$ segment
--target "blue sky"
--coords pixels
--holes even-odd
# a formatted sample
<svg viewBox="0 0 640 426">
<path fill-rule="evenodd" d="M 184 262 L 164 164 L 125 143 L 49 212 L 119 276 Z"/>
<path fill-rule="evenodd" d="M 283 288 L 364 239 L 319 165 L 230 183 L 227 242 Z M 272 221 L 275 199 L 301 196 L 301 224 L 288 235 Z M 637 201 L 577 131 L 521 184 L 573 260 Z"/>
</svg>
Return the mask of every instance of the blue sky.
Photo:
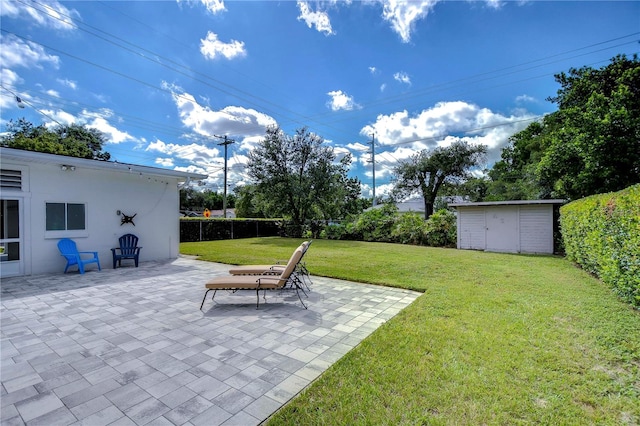
<svg viewBox="0 0 640 426">
<path fill-rule="evenodd" d="M 247 155 L 264 134 L 266 126 L 278 124 L 289 135 L 302 125 L 326 139 L 340 157 L 350 151 L 354 159 L 351 174 L 363 181 L 363 196 L 371 196 L 372 168 L 368 151 L 375 133 L 377 195 L 387 192 L 393 167 L 417 151 L 447 145 L 460 138 L 489 146 L 486 167 L 496 161 L 509 137 L 556 107 L 545 99 L 556 94 L 559 87 L 552 76 L 573 67 L 603 67 L 614 55 L 640 52 L 640 1 L 409 1 L 395 0 L 298 2 L 294 1 L 86 1 L 0 0 L 1 46 L 0 124 L 23 117 L 36 124 L 84 124 L 101 130 L 107 137 L 106 149 L 118 161 L 208 174 L 207 187 L 222 192 L 224 152 L 216 136 L 226 135 L 236 143 L 229 145 L 229 190 L 248 181 L 244 166 Z M 19 109 L 14 96 L 22 98 L 27 107 Z"/>
</svg>

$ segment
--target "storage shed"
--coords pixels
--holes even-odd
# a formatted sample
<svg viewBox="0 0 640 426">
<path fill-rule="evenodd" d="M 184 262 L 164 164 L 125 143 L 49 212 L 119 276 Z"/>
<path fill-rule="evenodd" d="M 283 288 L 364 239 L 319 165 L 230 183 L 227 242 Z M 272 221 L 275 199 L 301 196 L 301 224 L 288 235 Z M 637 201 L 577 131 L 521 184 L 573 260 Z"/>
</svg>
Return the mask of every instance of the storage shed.
<svg viewBox="0 0 640 426">
<path fill-rule="evenodd" d="M 565 204 L 565 200 L 554 199 L 550 200 L 526 200 L 491 202 L 459 203 L 448 204 L 457 209 L 457 249 L 470 249 L 500 252 L 554 254 L 554 232 L 556 228 L 558 209 L 560 205 Z"/>
</svg>

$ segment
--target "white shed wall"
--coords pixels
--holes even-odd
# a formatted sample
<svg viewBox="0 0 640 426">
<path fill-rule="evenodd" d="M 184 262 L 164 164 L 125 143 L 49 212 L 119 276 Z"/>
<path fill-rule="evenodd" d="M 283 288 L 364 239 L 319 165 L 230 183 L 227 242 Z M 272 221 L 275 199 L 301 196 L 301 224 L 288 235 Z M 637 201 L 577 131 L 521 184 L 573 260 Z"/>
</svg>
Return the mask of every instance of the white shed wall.
<svg viewBox="0 0 640 426">
<path fill-rule="evenodd" d="M 486 247 L 486 232 L 485 211 L 485 207 L 468 207 L 470 208 L 459 209 L 457 220 L 457 225 L 458 233 L 457 237 L 458 241 L 458 248 L 463 249 L 469 249 L 484 250 Z"/>
<path fill-rule="evenodd" d="M 179 243 L 179 195 L 177 178 L 166 176 L 146 176 L 135 173 L 125 173 L 121 171 L 95 170 L 78 167 L 74 170 L 62 171 L 59 165 L 34 163 L 12 163 L 3 159 L 2 169 L 21 169 L 23 173 L 23 191 L 14 193 L 21 201 L 23 210 L 22 225 L 24 275 L 63 271 L 66 262 L 60 255 L 56 245 L 60 238 L 68 237 L 75 240 L 80 251 L 98 251 L 102 268 L 112 268 L 111 248 L 118 246 L 118 237 L 126 233 L 135 233 L 139 238 L 139 245 L 143 246 L 140 255 L 140 261 L 169 259 L 178 257 Z M 45 206 L 46 202 L 73 203 L 86 203 L 86 231 L 45 231 Z M 121 225 L 121 216 L 116 215 L 117 209 L 130 216 L 135 214 L 134 225 L 128 224 Z M 7 190 L 2 193 L 3 198 L 11 197 L 13 191 Z"/>
<path fill-rule="evenodd" d="M 458 241 L 457 248 L 462 249 L 472 249 L 492 251 L 553 254 L 553 206 L 549 204 L 533 204 L 531 205 L 475 206 L 457 206 L 458 214 Z"/>
<path fill-rule="evenodd" d="M 520 206 L 520 251 L 524 253 L 553 253 L 553 210 L 551 205 L 541 206 L 532 205 L 530 206 Z"/>
</svg>

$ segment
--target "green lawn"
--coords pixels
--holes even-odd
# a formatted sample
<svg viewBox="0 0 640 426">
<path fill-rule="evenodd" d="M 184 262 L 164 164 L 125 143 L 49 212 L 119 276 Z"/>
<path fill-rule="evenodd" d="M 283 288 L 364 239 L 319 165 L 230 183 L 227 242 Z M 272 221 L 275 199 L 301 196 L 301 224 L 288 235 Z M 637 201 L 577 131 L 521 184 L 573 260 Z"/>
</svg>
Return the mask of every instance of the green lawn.
<svg viewBox="0 0 640 426">
<path fill-rule="evenodd" d="M 416 301 L 351 351 L 270 420 L 269 424 L 316 424 L 335 425 L 368 424 L 549 424 L 560 425 L 609 424 L 640 424 L 640 313 L 618 300 L 607 287 L 562 258 L 545 256 L 524 256 L 375 243 L 315 240 L 305 257 L 306 263 L 312 274 L 424 291 Z M 181 243 L 181 253 L 198 255 L 204 260 L 236 264 L 267 263 L 288 257 L 301 240 L 274 238 Z"/>
</svg>

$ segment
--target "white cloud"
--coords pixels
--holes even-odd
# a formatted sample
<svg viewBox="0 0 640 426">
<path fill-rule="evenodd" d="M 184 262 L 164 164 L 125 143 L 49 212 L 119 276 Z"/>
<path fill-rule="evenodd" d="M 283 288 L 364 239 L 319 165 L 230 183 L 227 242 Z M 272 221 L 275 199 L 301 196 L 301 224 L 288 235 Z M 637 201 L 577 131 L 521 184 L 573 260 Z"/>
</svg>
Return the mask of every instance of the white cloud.
<svg viewBox="0 0 640 426">
<path fill-rule="evenodd" d="M 246 136 L 239 140 L 240 148 L 243 151 L 250 151 L 256 147 L 264 138 L 265 132 L 251 136 Z M 266 127 L 265 130 L 266 132 Z"/>
<path fill-rule="evenodd" d="M 0 71 L 0 80 L 4 85 L 11 86 L 16 85 L 14 84 L 23 82 L 23 80 L 17 73 L 12 70 L 3 67 Z"/>
<path fill-rule="evenodd" d="M 214 15 L 218 13 L 222 12 L 226 10 L 223 0 L 176 0 L 179 5 L 185 3 L 191 6 L 199 3 L 203 5 L 207 10 L 209 12 Z"/>
<path fill-rule="evenodd" d="M 335 161 L 337 162 L 341 160 L 346 156 L 349 154 L 352 154 L 351 150 L 346 147 L 335 146 L 333 149 L 335 156 L 336 156 Z M 351 168 L 353 168 L 355 164 L 351 163 Z"/>
<path fill-rule="evenodd" d="M 180 119 L 185 126 L 195 133 L 209 138 L 215 135 L 231 135 L 235 138 L 243 138 L 237 141 L 241 150 L 245 149 L 258 142 L 256 139 L 264 136 L 267 127 L 277 125 L 276 121 L 271 117 L 258 111 L 237 106 L 228 106 L 219 110 L 214 110 L 207 106 L 203 106 L 196 101 L 193 95 L 184 92 L 178 87 L 163 82 L 163 86 L 171 91 L 173 100 L 176 105 Z"/>
<path fill-rule="evenodd" d="M 201 0 L 201 2 L 210 13 L 215 14 L 216 14 L 225 10 L 224 0 Z"/>
<path fill-rule="evenodd" d="M 108 144 L 118 144 L 129 141 L 133 141 L 136 139 L 128 133 L 119 130 L 108 122 L 107 120 L 101 117 L 96 117 L 92 121 L 85 123 L 88 127 L 97 129 L 98 130 L 105 134 L 106 139 Z"/>
<path fill-rule="evenodd" d="M 1 35 L 0 42 L 2 46 L 0 50 L 0 60 L 4 67 L 20 67 L 29 68 L 33 67 L 42 68 L 42 64 L 49 64 L 57 69 L 59 66 L 60 60 L 58 56 L 47 54 L 42 46 L 38 44 L 29 41 L 25 41 L 13 35 Z"/>
<path fill-rule="evenodd" d="M 390 194 L 394 186 L 392 183 L 382 184 L 376 183 L 376 198 L 385 196 Z M 363 183 L 361 185 L 361 196 L 364 198 L 373 198 L 373 192 L 372 185 Z M 378 176 L 376 173 L 376 177 Z"/>
<path fill-rule="evenodd" d="M 347 148 L 352 151 L 357 151 L 364 152 L 369 150 L 370 148 L 371 147 L 360 142 L 353 142 L 355 143 L 350 143 L 346 145 L 346 149 Z"/>
<path fill-rule="evenodd" d="M 50 89 L 45 92 L 48 96 L 52 97 L 59 98 L 60 96 L 59 92 L 58 92 L 54 90 Z"/>
<path fill-rule="evenodd" d="M 156 158 L 156 163 L 168 167 L 187 172 L 200 173 L 210 176 L 205 181 L 205 185 L 214 189 L 221 189 L 224 178 L 224 155 L 217 145 L 202 143 L 193 143 L 185 145 L 165 142 L 158 139 L 146 147 L 145 151 L 158 153 L 163 156 Z M 248 160 L 246 156 L 231 152 L 228 161 L 228 184 L 246 181 L 247 178 L 244 166 Z"/>
<path fill-rule="evenodd" d="M 220 152 L 217 147 L 208 147 L 204 144 L 193 143 L 186 145 L 167 143 L 156 138 L 156 141 L 152 142 L 146 147 L 145 151 L 150 152 L 157 152 L 161 154 L 170 155 L 176 158 L 193 163 L 198 163 L 202 165 L 208 165 L 214 162 L 216 166 L 219 166 Z M 169 159 L 162 160 L 166 163 Z"/>
<path fill-rule="evenodd" d="M 396 72 L 393 77 L 394 79 L 395 80 L 399 82 L 404 84 L 411 85 L 411 80 L 409 76 L 406 72 L 400 71 L 402 72 Z"/>
<path fill-rule="evenodd" d="M 391 27 L 400 37 L 404 43 L 408 43 L 411 39 L 411 35 L 415 21 L 425 18 L 433 8 L 440 0 L 381 0 L 383 7 L 383 18 L 391 23 Z"/>
<path fill-rule="evenodd" d="M 358 109 L 362 107 L 354 101 L 353 97 L 345 93 L 340 90 L 336 91 L 332 91 L 327 93 L 331 98 L 327 103 L 327 105 L 332 111 L 345 110 L 349 110 Z"/>
<path fill-rule="evenodd" d="M 311 11 L 308 2 L 298 0 L 297 4 L 300 11 L 300 15 L 297 19 L 304 21 L 309 28 L 315 27 L 318 32 L 325 33 L 325 35 L 331 35 L 335 34 L 332 28 L 328 14 L 324 11 Z"/>
<path fill-rule="evenodd" d="M 219 40 L 217 34 L 209 31 L 205 39 L 201 39 L 200 51 L 205 58 L 210 59 L 214 59 L 218 56 L 221 55 L 228 59 L 232 59 L 238 56 L 241 57 L 247 55 L 244 46 L 244 42 L 233 40 L 229 43 L 225 43 Z"/>
<path fill-rule="evenodd" d="M 411 115 L 405 110 L 386 115 L 379 115 L 374 123 L 361 128 L 360 135 L 368 136 L 375 132 L 377 142 L 382 150 L 387 150 L 391 147 L 396 148 L 392 155 L 399 160 L 406 159 L 412 152 L 416 152 L 421 149 L 450 145 L 456 139 L 460 138 L 472 144 L 483 144 L 489 147 L 489 161 L 499 160 L 500 151 L 508 141 L 509 137 L 529 125 L 535 116 L 525 111 L 518 111 L 517 115 L 506 116 L 476 105 L 460 101 L 453 102 L 439 102 L 431 108 L 424 110 L 417 114 Z"/>
<path fill-rule="evenodd" d="M 378 71 L 376 67 L 375 66 L 371 66 L 370 65 L 369 70 L 371 74 L 376 74 Z"/>
<path fill-rule="evenodd" d="M 391 28 L 400 36 L 402 42 L 407 43 L 411 41 L 411 35 L 414 30 L 415 24 L 418 20 L 426 18 L 440 0 L 378 0 L 383 6 L 383 18 L 391 24 Z M 500 0 L 485 0 L 485 2 L 490 8 L 497 9 L 501 7 L 503 2 Z"/>
<path fill-rule="evenodd" d="M 519 104 L 526 103 L 536 103 L 538 102 L 536 98 L 530 96 L 525 94 L 524 94 L 516 97 L 515 101 Z"/>
<path fill-rule="evenodd" d="M 384 92 L 386 88 L 386 83 L 383 83 L 380 87 L 380 92 Z"/>
<path fill-rule="evenodd" d="M 0 68 L 0 81 L 5 87 L 9 87 L 13 88 L 17 84 L 23 83 L 23 80 L 18 74 L 11 70 L 6 68 Z M 6 111 L 10 109 L 17 109 L 19 108 L 15 98 L 15 94 L 2 89 L 0 96 L 0 111 Z M 4 124 L 4 120 L 0 119 L 0 124 Z M 27 100 L 26 96 L 23 100 Z"/>
<path fill-rule="evenodd" d="M 77 83 L 74 81 L 67 79 L 57 79 L 57 82 L 64 86 L 68 87 L 74 90 L 77 90 Z"/>
<path fill-rule="evenodd" d="M 36 23 L 37 25 L 66 31 L 75 29 L 76 27 L 72 20 L 80 18 L 80 14 L 74 9 L 69 9 L 55 0 L 39 3 L 33 3 L 34 7 L 25 3 L 8 0 L 2 0 L 0 3 L 0 15 L 5 17 L 26 19 Z"/>
<path fill-rule="evenodd" d="M 80 124 L 80 120 L 74 115 L 62 110 L 41 110 L 43 114 L 52 119 L 56 121 L 53 121 L 45 123 L 45 126 L 50 127 L 54 127 L 59 124 L 66 125 L 73 124 L 77 123 Z"/>
<path fill-rule="evenodd" d="M 162 167 L 169 168 L 174 167 L 174 162 L 173 158 L 163 158 L 157 157 L 154 163 Z"/>
<path fill-rule="evenodd" d="M 77 116 L 60 109 L 56 110 L 45 110 L 40 110 L 48 117 L 56 121 L 46 122 L 46 126 L 51 127 L 60 124 L 67 125 L 74 124 L 83 125 L 87 127 L 96 129 L 103 133 L 107 144 L 119 144 L 125 142 L 135 142 L 137 139 L 125 131 L 120 130 L 108 121 L 109 118 L 115 118 L 113 111 L 107 109 L 103 109 L 99 111 L 92 111 L 84 110 Z"/>
</svg>

